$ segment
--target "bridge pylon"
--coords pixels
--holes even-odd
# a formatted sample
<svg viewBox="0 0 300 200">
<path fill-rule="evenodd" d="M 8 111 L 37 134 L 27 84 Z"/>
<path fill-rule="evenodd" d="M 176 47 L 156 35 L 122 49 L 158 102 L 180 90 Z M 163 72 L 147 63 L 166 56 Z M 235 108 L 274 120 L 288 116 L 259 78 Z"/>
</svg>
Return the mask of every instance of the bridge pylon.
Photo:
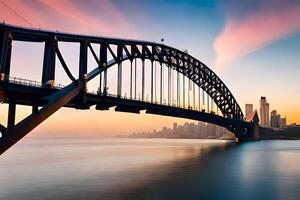
<svg viewBox="0 0 300 200">
<path fill-rule="evenodd" d="M 233 131 L 236 136 L 238 142 L 251 141 L 255 140 L 259 140 L 259 118 L 257 113 L 256 110 L 253 114 L 252 120 L 250 122 L 251 125 L 249 127 L 245 128 L 244 127 L 236 128 Z"/>
</svg>

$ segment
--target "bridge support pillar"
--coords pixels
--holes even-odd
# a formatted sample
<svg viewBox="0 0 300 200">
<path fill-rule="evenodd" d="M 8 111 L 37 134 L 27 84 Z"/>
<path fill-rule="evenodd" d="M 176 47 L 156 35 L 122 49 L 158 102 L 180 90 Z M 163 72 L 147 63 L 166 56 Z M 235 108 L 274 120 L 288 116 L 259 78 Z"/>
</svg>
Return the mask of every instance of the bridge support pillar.
<svg viewBox="0 0 300 200">
<path fill-rule="evenodd" d="M 48 40 L 45 42 L 44 53 L 43 66 L 42 79 L 42 83 L 43 87 L 48 87 L 52 88 L 54 87 L 55 71 L 55 50 L 57 47 L 57 42 L 55 38 L 53 36 L 52 38 Z"/>
<path fill-rule="evenodd" d="M 32 108 L 32 113 L 38 113 L 38 106 L 37 105 L 33 105 Z"/>
<path fill-rule="evenodd" d="M 259 135 L 259 124 L 257 123 L 255 123 L 253 129 L 253 139 L 255 140 L 259 140 L 260 136 Z"/>
<path fill-rule="evenodd" d="M 239 142 L 250 141 L 259 140 L 259 125 L 255 123 L 252 123 L 252 127 L 250 129 L 249 127 L 245 129 L 240 129 L 235 131 L 234 134 L 236 135 L 238 143 Z"/>
<path fill-rule="evenodd" d="M 100 49 L 100 63 L 103 68 L 104 68 L 103 77 L 103 90 L 102 90 L 104 95 L 107 95 L 107 44 L 101 44 Z M 101 72 L 100 76 L 102 74 Z M 101 88 L 101 85 L 100 86 Z"/>
<path fill-rule="evenodd" d="M 117 50 L 117 59 L 118 67 L 117 82 L 117 96 L 120 97 L 122 96 L 122 64 L 121 60 L 123 56 L 123 49 L 121 45 L 118 45 Z"/>
<path fill-rule="evenodd" d="M 257 112 L 255 112 L 252 118 L 251 122 L 247 122 L 251 125 L 247 125 L 246 128 L 244 124 L 243 126 L 242 124 L 235 127 L 229 126 L 231 127 L 227 130 L 230 130 L 236 135 L 238 142 L 248 141 L 259 140 L 259 118 Z"/>
<path fill-rule="evenodd" d="M 81 101 L 77 106 L 76 104 L 76 109 L 89 109 L 89 106 L 87 105 L 86 104 L 87 83 L 87 59 L 88 53 L 87 55 L 88 49 L 87 41 L 82 41 L 80 44 L 80 51 L 79 70 L 79 81 L 82 82 L 83 86 L 79 95 L 80 101 Z"/>
<path fill-rule="evenodd" d="M 16 108 L 16 104 L 15 100 L 10 100 L 8 112 L 8 118 L 7 125 L 7 129 L 12 129 L 14 127 L 15 123 Z"/>
<path fill-rule="evenodd" d="M 12 37 L 4 28 L 0 30 L 0 73 L 3 74 L 4 74 L 4 79 L 6 80 L 8 77 L 10 73 L 11 54 L 12 48 Z"/>
</svg>

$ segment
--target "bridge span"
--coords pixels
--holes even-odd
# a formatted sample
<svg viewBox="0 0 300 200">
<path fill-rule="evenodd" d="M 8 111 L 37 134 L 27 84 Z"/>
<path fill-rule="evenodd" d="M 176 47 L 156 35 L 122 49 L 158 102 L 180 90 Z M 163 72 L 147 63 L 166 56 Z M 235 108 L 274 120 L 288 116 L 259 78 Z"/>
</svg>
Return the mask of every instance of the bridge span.
<svg viewBox="0 0 300 200">
<path fill-rule="evenodd" d="M 9 105 L 7 120 L 7 126 L 0 125 L 1 136 L 0 141 L 0 153 L 3 153 L 37 126 L 62 107 L 69 107 L 79 109 L 90 109 L 93 105 L 98 110 L 106 110 L 114 106 L 116 111 L 138 113 L 144 109 L 147 113 L 191 119 L 215 124 L 223 127 L 234 133 L 239 141 L 257 138 L 258 134 L 258 123 L 257 118 L 250 122 L 245 121 L 244 116 L 240 107 L 231 92 L 219 77 L 203 63 L 187 53 L 160 43 L 80 35 L 19 27 L 4 24 L 0 24 L 0 101 Z M 11 69 L 11 60 L 13 41 L 22 41 L 40 43 L 44 45 L 43 62 L 41 80 L 33 81 L 20 78 L 13 78 L 10 73 Z M 61 42 L 79 43 L 79 56 L 78 77 L 74 77 L 69 68 L 60 49 Z M 58 60 L 70 80 L 67 86 L 57 85 L 55 79 L 55 68 Z M 32 113 L 17 124 L 15 123 L 16 111 L 16 105 L 32 106 Z M 109 85 L 110 71 L 113 67 L 117 67 L 116 90 L 115 94 L 110 94 Z M 99 79 L 97 91 L 92 93 L 88 87 L 88 82 L 97 77 Z M 88 72 L 88 60 L 92 57 L 97 64 L 95 68 Z M 124 93 L 124 76 L 128 76 L 129 93 Z M 127 74 L 122 71 L 126 68 L 130 69 Z M 136 87 L 140 88 L 139 94 Z M 95 52 L 96 46 L 99 50 Z"/>
</svg>

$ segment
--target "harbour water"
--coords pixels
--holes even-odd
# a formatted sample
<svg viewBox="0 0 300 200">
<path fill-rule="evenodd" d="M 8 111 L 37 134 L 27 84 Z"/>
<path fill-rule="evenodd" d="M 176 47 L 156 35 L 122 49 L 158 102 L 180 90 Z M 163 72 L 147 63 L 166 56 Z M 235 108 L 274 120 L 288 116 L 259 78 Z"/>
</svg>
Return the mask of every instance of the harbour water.
<svg viewBox="0 0 300 200">
<path fill-rule="evenodd" d="M 165 199 L 169 200 L 230 199 L 266 199 L 270 200 L 277 199 L 300 200 L 300 141 L 263 141 L 238 144 L 229 141 L 209 140 L 161 139 L 30 139 L 26 138 L 0 157 L 0 200 L 66 199 L 102 199 L 117 200 L 121 199 L 154 200 Z"/>
</svg>

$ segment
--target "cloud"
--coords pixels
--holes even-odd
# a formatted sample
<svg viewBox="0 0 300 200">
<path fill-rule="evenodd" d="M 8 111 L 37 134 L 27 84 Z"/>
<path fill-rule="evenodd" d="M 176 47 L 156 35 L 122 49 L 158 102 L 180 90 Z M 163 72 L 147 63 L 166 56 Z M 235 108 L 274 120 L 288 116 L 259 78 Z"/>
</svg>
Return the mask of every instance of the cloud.
<svg viewBox="0 0 300 200">
<path fill-rule="evenodd" d="M 84 5 L 85 1 L 65 0 L 33 0 L 29 1 L 23 0 L 2 0 L 0 3 L 0 11 L 1 13 L 0 20 L 9 23 L 17 25 L 28 26 L 71 32 L 89 34 L 95 34 L 103 36 L 126 37 L 137 37 L 138 35 L 134 29 L 134 28 L 119 10 L 113 5 L 112 1 L 106 0 L 97 1 L 93 0 L 88 2 L 93 5 L 95 9 L 88 10 Z"/>
<path fill-rule="evenodd" d="M 228 5 L 225 9 L 226 20 L 224 30 L 219 34 L 214 43 L 214 47 L 217 54 L 217 58 L 214 64 L 218 67 L 223 66 L 242 56 L 246 55 L 266 46 L 273 42 L 290 34 L 300 29 L 300 2 L 292 0 L 275 0 L 270 3 L 271 1 L 264 0 L 250 11 L 243 6 L 234 8 L 238 10 L 231 10 Z M 243 9 L 245 9 L 246 14 L 243 14 Z M 238 2 L 232 1 L 230 1 L 236 3 Z"/>
</svg>

